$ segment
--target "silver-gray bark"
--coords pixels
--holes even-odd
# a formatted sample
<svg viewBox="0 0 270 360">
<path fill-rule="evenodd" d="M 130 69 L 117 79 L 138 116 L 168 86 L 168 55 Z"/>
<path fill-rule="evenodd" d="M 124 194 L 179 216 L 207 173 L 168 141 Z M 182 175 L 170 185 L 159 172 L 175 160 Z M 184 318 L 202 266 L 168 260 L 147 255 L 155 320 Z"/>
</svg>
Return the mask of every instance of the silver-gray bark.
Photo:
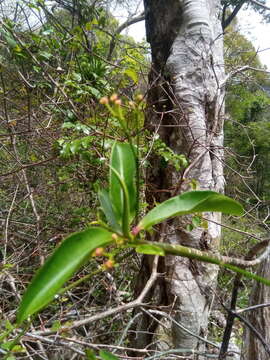
<svg viewBox="0 0 270 360">
<path fill-rule="evenodd" d="M 149 109 L 147 123 L 150 130 L 159 133 L 163 141 L 176 153 L 186 155 L 189 161 L 189 167 L 184 171 L 180 172 L 169 166 L 165 169 L 154 164 L 146 182 L 156 191 L 148 193 L 148 199 L 164 200 L 164 193 L 170 196 L 188 189 L 192 178 L 196 180 L 200 189 L 211 189 L 223 193 L 224 185 L 222 160 L 224 100 L 223 90 L 220 85 L 224 80 L 223 42 L 221 25 L 219 20 L 220 2 L 216 0 L 166 0 L 144 0 L 145 6 L 147 38 L 151 45 L 153 66 L 150 75 Z M 158 298 L 166 301 L 165 305 L 170 306 L 170 312 L 177 321 L 196 335 L 207 336 L 208 315 L 212 300 L 217 274 L 217 268 L 212 265 L 202 264 L 182 258 L 169 256 L 165 258 L 160 270 L 165 272 L 164 282 L 159 287 L 159 291 Z M 208 222 L 208 229 L 198 228 L 190 232 L 185 229 L 189 219 L 184 218 L 168 223 L 165 229 L 165 241 L 187 245 L 200 249 L 211 249 L 216 252 L 219 245 L 220 227 L 214 223 Z M 171 323 L 171 333 L 173 346 L 188 349 L 199 348 L 198 340 L 173 323 Z M 220 223 L 220 215 L 209 213 L 208 219 Z M 137 335 L 137 346 L 146 346 L 144 338 Z"/>
</svg>

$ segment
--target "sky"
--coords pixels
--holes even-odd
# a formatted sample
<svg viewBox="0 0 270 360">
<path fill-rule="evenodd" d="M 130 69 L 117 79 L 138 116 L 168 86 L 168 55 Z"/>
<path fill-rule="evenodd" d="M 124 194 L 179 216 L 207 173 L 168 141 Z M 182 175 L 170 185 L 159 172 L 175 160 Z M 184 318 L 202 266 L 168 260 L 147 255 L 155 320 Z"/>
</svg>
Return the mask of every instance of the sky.
<svg viewBox="0 0 270 360">
<path fill-rule="evenodd" d="M 262 21 L 262 16 L 255 12 L 251 8 L 246 10 L 241 10 L 238 15 L 239 20 L 240 32 L 248 38 L 253 44 L 255 48 L 258 52 L 262 64 L 267 66 L 270 71 L 270 25 Z M 132 36 L 135 40 L 140 41 L 145 37 L 145 33 L 144 22 L 140 22 L 129 27 L 128 30 L 128 34 Z M 270 7 L 270 0 L 266 0 L 265 5 Z M 140 9 L 142 11 L 142 4 Z M 119 20 L 121 23 L 121 16 Z"/>
<path fill-rule="evenodd" d="M 252 42 L 255 48 L 258 52 L 262 64 L 267 66 L 270 71 L 270 25 L 262 21 L 262 16 L 252 10 L 242 10 L 239 16 L 240 31 L 244 35 Z M 264 3 L 270 8 L 270 0 L 268 0 Z"/>
</svg>

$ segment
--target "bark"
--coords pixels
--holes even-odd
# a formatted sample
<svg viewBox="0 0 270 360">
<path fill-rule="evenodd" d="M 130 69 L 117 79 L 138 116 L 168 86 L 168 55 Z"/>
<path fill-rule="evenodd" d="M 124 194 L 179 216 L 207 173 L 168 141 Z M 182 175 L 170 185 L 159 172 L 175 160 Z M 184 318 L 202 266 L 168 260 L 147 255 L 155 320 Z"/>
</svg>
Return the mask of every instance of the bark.
<svg viewBox="0 0 270 360">
<path fill-rule="evenodd" d="M 145 0 L 146 25 L 147 39 L 151 43 L 152 57 L 152 69 L 149 76 L 150 88 L 148 99 L 149 107 L 147 118 L 147 126 L 153 132 L 158 132 L 163 141 L 177 154 L 185 154 L 189 161 L 189 167 L 184 171 L 180 172 L 171 167 L 158 166 L 160 159 L 152 159 L 152 169 L 148 174 L 147 182 L 148 188 L 147 199 L 150 204 L 154 201 L 161 201 L 168 197 L 187 190 L 192 179 L 196 179 L 200 189 L 209 189 L 222 192 L 224 187 L 222 161 L 224 94 L 219 85 L 224 80 L 222 31 L 219 18 L 220 2 L 215 0 L 166 0 Z M 166 256 L 160 265 L 159 271 L 166 274 L 151 295 L 156 299 L 158 305 L 166 305 L 174 319 L 196 335 L 207 336 L 208 311 L 212 300 L 212 289 L 215 285 L 217 270 L 216 266 L 203 264 L 178 257 Z M 190 232 L 185 230 L 188 218 L 180 218 L 168 223 L 162 230 L 165 241 L 210 250 L 217 251 L 220 237 L 220 227 L 209 221 L 207 230 L 198 228 Z M 198 338 L 189 335 L 172 322 L 170 334 L 172 345 L 178 348 L 194 349 L 199 347 Z M 141 330 L 153 331 L 154 325 L 145 317 L 141 317 Z M 136 345 L 140 347 L 146 346 L 150 339 L 137 333 Z M 220 222 L 220 214 L 209 213 L 207 218 Z M 150 260 L 144 260 L 143 274 L 146 275 Z"/>
<path fill-rule="evenodd" d="M 250 311 L 246 318 L 250 325 L 251 324 L 255 331 L 252 331 L 252 329 L 246 326 L 244 336 L 244 344 L 241 359 L 246 360 L 252 360 L 256 359 L 263 360 L 269 360 L 270 345 L 270 306 L 267 307 L 263 307 Z M 265 304 L 270 303 L 270 288 L 260 283 L 256 282 L 253 287 L 250 297 L 250 306 L 261 304 Z M 257 273 L 261 276 L 270 279 L 270 258 L 268 257 L 260 266 Z"/>
</svg>

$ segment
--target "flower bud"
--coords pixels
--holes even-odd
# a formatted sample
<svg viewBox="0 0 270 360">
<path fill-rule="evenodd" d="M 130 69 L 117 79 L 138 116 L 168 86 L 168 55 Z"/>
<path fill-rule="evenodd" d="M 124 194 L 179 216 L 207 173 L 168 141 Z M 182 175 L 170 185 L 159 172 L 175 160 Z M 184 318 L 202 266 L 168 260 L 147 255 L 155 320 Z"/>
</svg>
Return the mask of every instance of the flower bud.
<svg viewBox="0 0 270 360">
<path fill-rule="evenodd" d="M 105 269 L 112 269 L 114 267 L 115 263 L 113 260 L 107 260 L 104 264 Z"/>
<path fill-rule="evenodd" d="M 142 230 L 139 226 L 135 226 L 135 228 L 134 226 L 131 232 L 132 235 L 135 236 Z"/>
<path fill-rule="evenodd" d="M 100 247 L 98 248 L 96 248 L 93 254 L 93 256 L 102 256 L 104 253 L 104 248 Z"/>
<path fill-rule="evenodd" d="M 119 107 L 122 103 L 121 99 L 117 99 L 114 101 L 115 105 L 119 105 Z"/>
<path fill-rule="evenodd" d="M 112 235 L 112 239 L 116 241 L 118 239 L 118 235 L 114 233 Z"/>
<path fill-rule="evenodd" d="M 105 105 L 109 103 L 109 101 L 108 97 L 102 97 L 99 101 L 99 103 Z"/>
<path fill-rule="evenodd" d="M 129 101 L 128 103 L 131 108 L 135 108 L 135 104 L 134 101 Z"/>
<path fill-rule="evenodd" d="M 118 95 L 115 93 L 111 95 L 110 100 L 111 102 L 115 102 L 118 98 Z"/>
</svg>

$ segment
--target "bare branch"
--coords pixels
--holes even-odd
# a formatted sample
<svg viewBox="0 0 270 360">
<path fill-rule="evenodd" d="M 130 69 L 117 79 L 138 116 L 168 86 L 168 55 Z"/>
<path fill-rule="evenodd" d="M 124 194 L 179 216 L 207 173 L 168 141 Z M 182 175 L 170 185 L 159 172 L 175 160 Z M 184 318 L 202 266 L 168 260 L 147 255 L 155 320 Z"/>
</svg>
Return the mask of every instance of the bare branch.
<svg viewBox="0 0 270 360">
<path fill-rule="evenodd" d="M 129 19 L 119 26 L 118 28 L 112 36 L 112 39 L 110 43 L 109 51 L 107 56 L 107 60 L 110 61 L 112 57 L 113 52 L 116 45 L 116 37 L 125 29 L 131 25 L 132 25 L 141 21 L 145 20 L 145 14 L 143 11 L 139 16 Z"/>
<path fill-rule="evenodd" d="M 249 0 L 249 2 L 262 8 L 262 9 L 267 10 L 269 11 L 270 9 L 270 7 L 269 7 L 262 3 L 256 0 Z"/>
</svg>

